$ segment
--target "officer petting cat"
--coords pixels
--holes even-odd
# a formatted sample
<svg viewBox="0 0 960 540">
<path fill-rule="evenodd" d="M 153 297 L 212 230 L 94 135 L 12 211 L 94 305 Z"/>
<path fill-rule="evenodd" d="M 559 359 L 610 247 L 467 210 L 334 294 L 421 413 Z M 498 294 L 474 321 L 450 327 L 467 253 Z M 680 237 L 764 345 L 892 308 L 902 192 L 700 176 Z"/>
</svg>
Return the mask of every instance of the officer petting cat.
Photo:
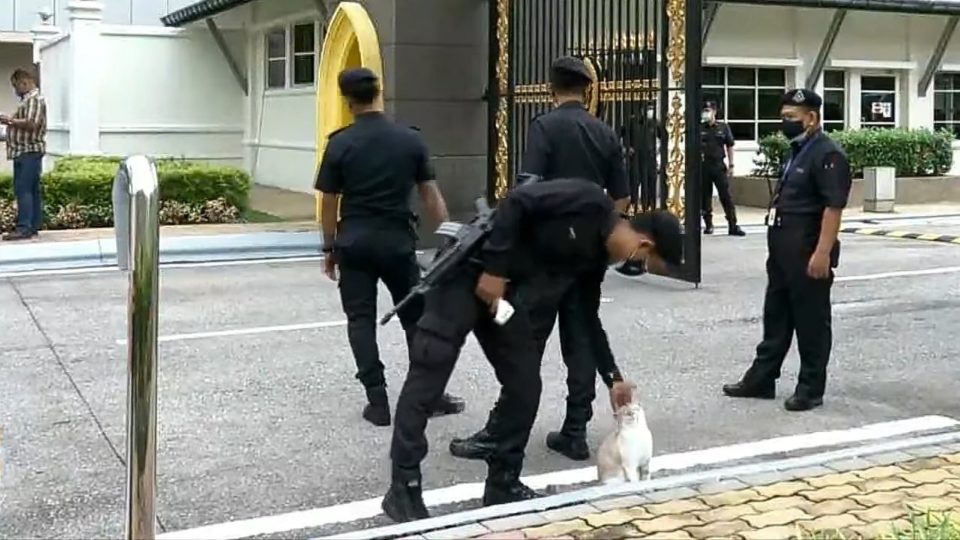
<svg viewBox="0 0 960 540">
<path fill-rule="evenodd" d="M 386 515 L 398 522 L 429 517 L 422 498 L 420 464 L 427 452 L 425 429 L 432 405 L 443 394 L 468 333 L 473 332 L 502 387 L 497 406 L 507 412 L 491 435 L 496 441 L 495 451 L 487 457 L 488 471 L 483 499 L 484 505 L 502 504 L 537 497 L 534 491 L 520 482 L 524 453 L 538 409 L 541 389 L 540 368 L 542 330 L 533 321 L 554 318 L 562 296 L 577 283 L 579 273 L 613 262 L 644 260 L 653 268 L 679 263 L 682 255 L 680 224 L 676 217 L 666 212 L 652 212 L 625 219 L 614 208 L 614 203 L 599 185 L 577 179 L 532 183 L 515 188 L 499 204 L 487 237 L 476 245 L 475 255 L 425 294 L 425 305 L 412 346 L 410 367 L 397 404 L 391 451 L 392 483 L 381 504 Z M 609 387 L 614 410 L 632 401 L 631 387 L 619 375 L 605 335 L 596 320 L 584 328 L 596 357 L 599 371 Z M 494 317 L 506 301 L 516 310 L 507 321 Z M 535 317 L 545 312 L 551 317 Z"/>
</svg>

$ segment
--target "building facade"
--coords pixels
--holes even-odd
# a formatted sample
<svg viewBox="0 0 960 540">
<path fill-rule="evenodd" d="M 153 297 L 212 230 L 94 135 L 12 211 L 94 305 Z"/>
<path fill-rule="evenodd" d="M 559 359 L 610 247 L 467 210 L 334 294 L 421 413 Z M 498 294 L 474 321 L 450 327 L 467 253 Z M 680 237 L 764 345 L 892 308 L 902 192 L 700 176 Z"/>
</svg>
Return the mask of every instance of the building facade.
<svg viewBox="0 0 960 540">
<path fill-rule="evenodd" d="M 487 182 L 489 5 L 475 0 L 369 0 L 349 3 L 324 0 L 119 0 L 102 3 L 89 0 L 13 0 L 17 10 L 0 13 L 0 69 L 27 62 L 35 42 L 50 113 L 50 153 L 147 153 L 244 166 L 258 183 L 305 192 L 311 191 L 317 156 L 330 130 L 346 120 L 331 74 L 348 65 L 374 62 L 383 75 L 387 109 L 398 121 L 418 126 L 432 149 L 443 188 L 464 210 Z M 720 102 L 721 114 L 735 133 L 737 173 L 749 173 L 760 137 L 777 129 L 778 100 L 785 88 L 804 85 L 824 50 L 823 70 L 813 86 L 825 96 L 824 116 L 828 129 L 854 129 L 866 127 L 960 128 L 960 42 L 953 34 L 954 16 L 861 11 L 807 8 L 779 1 L 768 4 L 708 3 L 702 73 L 704 97 Z M 43 24 L 37 12 L 46 7 L 54 14 Z M 595 0 L 613 10 L 618 0 Z M 0 108 L 11 106 L 10 97 L 0 97 Z M 332 57 L 323 65 L 325 42 Z M 359 41 L 357 28 L 370 25 Z"/>
</svg>

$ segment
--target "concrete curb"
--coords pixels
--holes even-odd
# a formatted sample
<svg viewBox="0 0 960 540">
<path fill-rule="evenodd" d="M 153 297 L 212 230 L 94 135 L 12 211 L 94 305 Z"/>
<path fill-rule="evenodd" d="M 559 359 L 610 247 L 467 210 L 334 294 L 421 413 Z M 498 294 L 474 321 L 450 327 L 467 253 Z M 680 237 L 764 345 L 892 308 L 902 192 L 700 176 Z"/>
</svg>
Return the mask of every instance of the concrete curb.
<svg viewBox="0 0 960 540">
<path fill-rule="evenodd" d="M 475 524 L 585 504 L 607 499 L 634 495 L 650 497 L 662 493 L 661 499 L 669 499 L 668 495 L 689 486 L 743 479 L 745 484 L 752 485 L 748 480 L 757 479 L 777 481 L 788 480 L 808 475 L 813 467 L 828 472 L 847 472 L 851 463 L 868 466 L 888 465 L 892 458 L 911 457 L 930 457 L 944 450 L 942 444 L 960 448 L 960 430 L 943 433 L 920 435 L 902 439 L 873 443 L 797 457 L 676 474 L 638 483 L 607 486 L 602 485 L 516 503 L 487 507 L 378 528 L 350 532 L 329 538 L 349 540 L 413 537 L 447 529 L 459 528 Z"/>
<path fill-rule="evenodd" d="M 160 242 L 160 264 L 235 260 L 243 260 L 319 256 L 322 243 L 319 231 L 313 232 L 275 232 L 197 236 L 183 236 L 162 238 Z M 116 240 L 105 239 L 69 242 L 28 243 L 0 245 L 0 272 L 14 272 L 106 266 L 117 264 Z"/>
</svg>

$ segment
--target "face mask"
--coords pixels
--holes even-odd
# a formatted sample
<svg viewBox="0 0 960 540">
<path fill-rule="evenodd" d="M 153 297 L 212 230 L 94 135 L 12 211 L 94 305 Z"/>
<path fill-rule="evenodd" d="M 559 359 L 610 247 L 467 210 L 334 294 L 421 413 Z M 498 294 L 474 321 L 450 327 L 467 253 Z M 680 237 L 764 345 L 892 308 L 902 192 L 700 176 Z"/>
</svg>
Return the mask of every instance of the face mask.
<svg viewBox="0 0 960 540">
<path fill-rule="evenodd" d="M 646 111 L 646 115 L 647 119 L 653 119 L 654 117 L 654 112 L 651 108 Z"/>
<path fill-rule="evenodd" d="M 712 115 L 710 112 L 704 111 L 701 116 L 702 121 L 705 123 L 709 123 L 712 119 Z"/>
<path fill-rule="evenodd" d="M 802 121 L 798 120 L 783 120 L 782 123 L 781 130 L 788 140 L 793 140 L 804 134 L 806 130 Z"/>
</svg>

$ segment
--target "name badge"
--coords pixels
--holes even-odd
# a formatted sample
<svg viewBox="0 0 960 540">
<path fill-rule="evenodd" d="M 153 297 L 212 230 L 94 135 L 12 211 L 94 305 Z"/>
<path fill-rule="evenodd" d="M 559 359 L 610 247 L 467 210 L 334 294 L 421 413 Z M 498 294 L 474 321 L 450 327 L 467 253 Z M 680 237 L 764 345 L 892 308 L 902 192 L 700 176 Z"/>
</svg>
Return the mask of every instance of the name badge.
<svg viewBox="0 0 960 540">
<path fill-rule="evenodd" d="M 776 208 L 769 208 L 765 220 L 766 226 L 772 227 L 776 225 L 777 213 Z"/>
</svg>

